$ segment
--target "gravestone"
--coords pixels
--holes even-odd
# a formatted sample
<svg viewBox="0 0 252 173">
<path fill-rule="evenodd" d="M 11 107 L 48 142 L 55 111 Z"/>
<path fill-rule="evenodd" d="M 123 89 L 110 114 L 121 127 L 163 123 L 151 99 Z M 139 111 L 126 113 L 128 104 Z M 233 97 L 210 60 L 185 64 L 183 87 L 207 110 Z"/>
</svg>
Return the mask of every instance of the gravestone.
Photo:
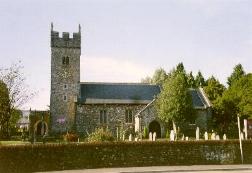
<svg viewBox="0 0 252 173">
<path fill-rule="evenodd" d="M 216 135 L 215 139 L 218 140 L 220 140 L 220 136 L 218 135 Z"/>
<path fill-rule="evenodd" d="M 225 133 L 223 136 L 223 140 L 226 140 L 227 138 Z"/>
<path fill-rule="evenodd" d="M 152 141 L 152 132 L 150 132 L 149 135 L 149 141 Z"/>
<path fill-rule="evenodd" d="M 199 140 L 199 127 L 197 127 L 196 130 L 196 140 Z"/>
<path fill-rule="evenodd" d="M 183 133 L 181 140 L 185 140 L 184 134 Z"/>
<path fill-rule="evenodd" d="M 130 134 L 129 137 L 129 141 L 132 141 L 132 134 Z"/>
<path fill-rule="evenodd" d="M 153 135 L 153 141 L 156 141 L 156 132 L 154 132 Z"/>
<path fill-rule="evenodd" d="M 206 131 L 204 134 L 204 139 L 207 140 L 208 140 L 208 133 Z"/>
<path fill-rule="evenodd" d="M 170 135 L 170 141 L 174 141 L 175 139 L 175 135 L 174 130 L 171 130 Z"/>
<path fill-rule="evenodd" d="M 123 133 L 122 140 L 125 141 L 125 135 Z"/>
<path fill-rule="evenodd" d="M 211 140 L 215 140 L 216 139 L 216 135 L 213 131 L 211 135 Z"/>
<path fill-rule="evenodd" d="M 187 141 L 190 139 L 186 136 L 185 140 L 186 138 L 186 142 Z"/>
</svg>

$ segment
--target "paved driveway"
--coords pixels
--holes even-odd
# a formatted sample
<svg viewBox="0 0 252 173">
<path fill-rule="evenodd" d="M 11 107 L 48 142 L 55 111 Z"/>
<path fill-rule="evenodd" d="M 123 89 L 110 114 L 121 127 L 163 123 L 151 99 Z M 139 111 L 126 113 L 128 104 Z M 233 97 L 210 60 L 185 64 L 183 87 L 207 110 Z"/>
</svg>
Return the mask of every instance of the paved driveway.
<svg viewBox="0 0 252 173">
<path fill-rule="evenodd" d="M 192 166 L 164 166 L 144 167 L 139 167 L 119 168 L 111 168 L 93 169 L 73 170 L 57 171 L 49 172 L 52 173 L 252 173 L 252 165 L 194 165 Z"/>
</svg>

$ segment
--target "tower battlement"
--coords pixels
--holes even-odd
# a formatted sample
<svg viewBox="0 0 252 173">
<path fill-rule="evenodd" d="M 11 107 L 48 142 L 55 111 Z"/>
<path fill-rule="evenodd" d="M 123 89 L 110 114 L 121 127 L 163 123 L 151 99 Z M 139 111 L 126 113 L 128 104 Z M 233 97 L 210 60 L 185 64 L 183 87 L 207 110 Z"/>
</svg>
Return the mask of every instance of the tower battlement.
<svg viewBox="0 0 252 173">
<path fill-rule="evenodd" d="M 73 36 L 71 39 L 69 32 L 64 32 L 62 33 L 62 37 L 59 36 L 59 32 L 53 30 L 53 24 L 51 24 L 51 47 L 66 48 L 81 48 L 81 29 L 79 24 L 79 32 L 75 32 L 74 31 Z"/>
</svg>

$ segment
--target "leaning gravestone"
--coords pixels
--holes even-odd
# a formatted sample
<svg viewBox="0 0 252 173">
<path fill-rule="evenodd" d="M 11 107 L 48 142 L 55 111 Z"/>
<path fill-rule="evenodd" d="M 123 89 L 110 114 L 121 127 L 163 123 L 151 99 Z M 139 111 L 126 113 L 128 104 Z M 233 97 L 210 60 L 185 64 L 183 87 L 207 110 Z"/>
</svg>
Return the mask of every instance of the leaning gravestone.
<svg viewBox="0 0 252 173">
<path fill-rule="evenodd" d="M 152 141 L 152 132 L 150 132 L 149 135 L 149 141 Z"/>
<path fill-rule="evenodd" d="M 215 140 L 216 138 L 216 136 L 214 132 L 211 134 L 211 140 Z"/>
<path fill-rule="evenodd" d="M 156 141 L 156 132 L 154 132 L 153 135 L 153 141 Z"/>
<path fill-rule="evenodd" d="M 206 131 L 204 134 L 204 139 L 207 140 L 208 140 L 208 133 Z"/>
<path fill-rule="evenodd" d="M 196 130 L 196 140 L 199 140 L 199 127 L 197 127 Z"/>
<path fill-rule="evenodd" d="M 175 139 L 175 135 L 174 130 L 171 130 L 170 135 L 170 141 L 174 141 Z"/>
</svg>

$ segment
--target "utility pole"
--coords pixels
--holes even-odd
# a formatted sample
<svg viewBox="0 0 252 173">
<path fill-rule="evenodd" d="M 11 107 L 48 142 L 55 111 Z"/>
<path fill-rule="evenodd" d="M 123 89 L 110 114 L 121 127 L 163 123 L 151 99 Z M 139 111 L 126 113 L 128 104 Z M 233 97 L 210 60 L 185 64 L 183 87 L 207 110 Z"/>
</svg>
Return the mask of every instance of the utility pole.
<svg viewBox="0 0 252 173">
<path fill-rule="evenodd" d="M 238 124 L 239 138 L 240 145 L 241 159 L 243 165 L 243 154 L 242 145 L 241 136 L 240 123 L 240 118 L 238 113 L 237 118 Z"/>
</svg>

